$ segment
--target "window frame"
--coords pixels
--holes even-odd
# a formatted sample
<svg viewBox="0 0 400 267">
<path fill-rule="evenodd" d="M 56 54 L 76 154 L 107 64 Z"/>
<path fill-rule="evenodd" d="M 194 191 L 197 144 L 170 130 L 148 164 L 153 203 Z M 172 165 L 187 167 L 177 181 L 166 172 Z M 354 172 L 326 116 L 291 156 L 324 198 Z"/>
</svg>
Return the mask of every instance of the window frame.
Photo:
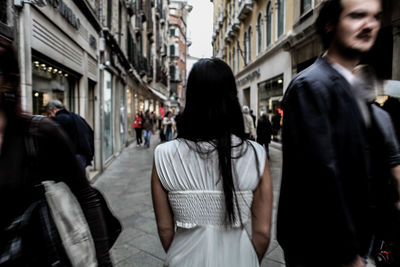
<svg viewBox="0 0 400 267">
<path fill-rule="evenodd" d="M 261 53 L 262 49 L 263 39 L 263 34 L 262 36 L 263 29 L 262 24 L 263 26 L 262 19 L 262 13 L 259 13 L 257 20 L 257 28 L 256 26 L 257 32 L 257 54 Z"/>
</svg>

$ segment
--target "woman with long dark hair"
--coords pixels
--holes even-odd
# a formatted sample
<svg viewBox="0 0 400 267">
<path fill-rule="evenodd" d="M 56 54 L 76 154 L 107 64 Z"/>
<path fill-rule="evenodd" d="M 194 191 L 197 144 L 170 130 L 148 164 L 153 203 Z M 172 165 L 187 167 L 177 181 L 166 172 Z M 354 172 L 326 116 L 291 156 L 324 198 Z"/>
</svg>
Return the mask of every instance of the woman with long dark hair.
<svg viewBox="0 0 400 267">
<path fill-rule="evenodd" d="M 80 166 L 71 147 L 69 139 L 59 126 L 47 118 L 41 119 L 35 126 L 33 132 L 32 121 L 32 116 L 22 111 L 20 104 L 20 78 L 17 57 L 11 42 L 0 36 L 0 215 L 0 251 L 6 246 L 7 238 L 3 231 L 35 201 L 37 197 L 35 186 L 46 180 L 61 181 L 68 185 L 72 192 L 76 197 L 81 206 L 87 221 L 95 244 L 98 266 L 112 266 L 109 255 L 109 250 L 108 238 L 99 199 L 96 193 L 87 181 L 84 169 Z M 51 261 L 44 246 L 40 243 L 39 239 L 31 240 L 24 240 L 24 246 L 31 242 L 30 249 L 25 250 L 29 255 L 22 254 L 23 263 L 18 264 L 18 266 L 56 266 L 70 266 L 68 262 Z M 30 154 L 27 140 L 34 140 L 36 153 L 35 159 Z M 36 231 L 40 233 L 41 229 L 33 229 L 30 234 L 34 235 Z"/>
<path fill-rule="evenodd" d="M 220 59 L 200 59 L 193 67 L 188 78 L 185 109 L 180 120 L 177 139 L 160 145 L 156 149 L 152 177 L 152 194 L 159 235 L 163 246 L 167 254 L 165 266 L 258 266 L 269 244 L 272 203 L 272 188 L 267 157 L 264 149 L 258 144 L 245 138 L 243 118 L 238 98 L 234 76 L 228 65 Z M 251 240 L 244 227 L 251 221 L 252 225 Z"/>
</svg>

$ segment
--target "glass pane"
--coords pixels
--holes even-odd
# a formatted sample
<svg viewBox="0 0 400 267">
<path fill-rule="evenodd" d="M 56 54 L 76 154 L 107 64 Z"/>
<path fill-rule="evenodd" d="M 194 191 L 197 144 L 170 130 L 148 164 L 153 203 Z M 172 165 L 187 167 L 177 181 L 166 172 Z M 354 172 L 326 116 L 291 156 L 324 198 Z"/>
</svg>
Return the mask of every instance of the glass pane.
<svg viewBox="0 0 400 267">
<path fill-rule="evenodd" d="M 284 32 L 284 0 L 279 0 L 278 9 L 278 37 L 282 35 Z"/>
<path fill-rule="evenodd" d="M 302 14 L 311 9 L 312 5 L 312 0 L 301 0 L 301 14 Z"/>
<path fill-rule="evenodd" d="M 104 71 L 104 111 L 103 109 L 104 115 L 104 158 L 107 159 L 112 156 L 113 152 L 113 148 L 112 115 L 112 77 L 111 75 L 108 71 Z"/>
<path fill-rule="evenodd" d="M 267 46 L 271 44 L 272 38 L 272 17 L 271 6 L 269 3 L 267 10 L 266 26 L 267 32 Z"/>
<path fill-rule="evenodd" d="M 58 100 L 62 102 L 68 110 L 73 110 L 73 105 L 71 105 L 71 98 L 73 98 L 73 91 L 75 82 L 75 79 L 63 71 L 53 65 L 47 64 L 49 63 L 44 63 L 38 60 L 34 60 L 32 67 L 32 94 L 33 114 L 46 115 L 46 107 L 47 103 L 51 100 Z"/>
</svg>

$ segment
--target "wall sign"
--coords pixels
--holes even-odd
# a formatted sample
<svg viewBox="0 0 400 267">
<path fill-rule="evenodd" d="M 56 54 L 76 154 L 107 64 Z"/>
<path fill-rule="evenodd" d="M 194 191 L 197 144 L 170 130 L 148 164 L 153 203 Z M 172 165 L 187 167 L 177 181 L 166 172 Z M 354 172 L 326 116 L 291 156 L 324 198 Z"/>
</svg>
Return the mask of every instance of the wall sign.
<svg viewBox="0 0 400 267">
<path fill-rule="evenodd" d="M 77 30 L 81 27 L 79 18 L 77 18 L 73 11 L 65 4 L 64 0 L 47 0 L 48 4 L 57 9 L 62 16 L 67 20 L 67 22 Z"/>
<path fill-rule="evenodd" d="M 239 80 L 237 81 L 239 82 L 237 82 L 239 86 L 243 85 L 252 80 L 255 78 L 258 78 L 260 75 L 260 69 L 256 69 L 258 70 L 255 70 L 248 74 L 243 78 Z"/>
</svg>

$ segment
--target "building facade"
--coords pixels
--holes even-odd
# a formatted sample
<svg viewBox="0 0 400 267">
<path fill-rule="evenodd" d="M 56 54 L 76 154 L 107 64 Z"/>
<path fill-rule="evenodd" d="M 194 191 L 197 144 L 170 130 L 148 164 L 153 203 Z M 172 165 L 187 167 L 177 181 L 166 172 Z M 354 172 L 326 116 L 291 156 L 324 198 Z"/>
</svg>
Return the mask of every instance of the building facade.
<svg viewBox="0 0 400 267">
<path fill-rule="evenodd" d="M 259 116 L 261 112 L 267 112 L 270 116 L 278 112 L 282 114 L 280 103 L 283 95 L 293 76 L 312 64 L 318 56 L 322 54 L 324 49 L 314 27 L 314 23 L 317 17 L 323 0 L 303 0 L 299 1 L 289 0 L 213 0 L 214 8 L 214 26 L 212 40 L 214 56 L 220 57 L 230 65 L 235 75 L 237 82 L 240 104 L 247 105 L 255 111 L 255 115 Z M 365 61 L 371 63 L 375 68 L 377 76 L 381 81 L 388 80 L 394 80 L 397 87 L 395 88 L 400 96 L 400 83 L 395 82 L 400 79 L 400 68 L 398 64 L 400 57 L 400 2 L 395 0 L 382 0 L 384 11 L 382 25 L 377 41 L 372 51 L 365 57 Z"/>
<path fill-rule="evenodd" d="M 170 0 L 169 10 L 168 25 L 170 42 L 169 40 L 169 55 L 170 59 L 169 63 L 170 85 L 170 104 L 173 110 L 178 109 L 182 106 L 185 100 L 184 92 L 185 90 L 187 73 L 186 75 L 187 54 L 188 46 L 190 46 L 187 35 L 187 17 L 193 6 L 188 5 L 186 0 Z"/>
<path fill-rule="evenodd" d="M 53 99 L 58 99 L 70 110 L 83 116 L 95 131 L 95 157 L 91 173 L 101 172 L 134 138 L 132 124 L 136 112 L 148 110 L 159 114 L 159 109 L 169 97 L 168 70 L 169 64 L 167 54 L 161 55 L 168 45 L 168 34 L 166 20 L 168 13 L 168 0 L 134 0 L 125 1 L 119 0 L 54 0 L 40 1 L 22 0 L 14 1 L 8 0 L 1 3 L 0 24 L 0 34 L 14 41 L 19 53 L 21 72 L 22 104 L 24 109 L 33 113 L 46 115 L 46 104 Z"/>
<path fill-rule="evenodd" d="M 292 33 L 293 21 L 293 0 L 264 1 L 246 0 L 214 0 L 214 29 L 212 38 L 214 56 L 220 57 L 230 65 L 235 75 L 241 104 L 249 106 L 258 117 L 261 112 L 266 112 L 271 115 L 279 111 L 284 90 L 292 78 L 291 65 L 291 55 L 286 49 L 286 42 Z"/>
</svg>

